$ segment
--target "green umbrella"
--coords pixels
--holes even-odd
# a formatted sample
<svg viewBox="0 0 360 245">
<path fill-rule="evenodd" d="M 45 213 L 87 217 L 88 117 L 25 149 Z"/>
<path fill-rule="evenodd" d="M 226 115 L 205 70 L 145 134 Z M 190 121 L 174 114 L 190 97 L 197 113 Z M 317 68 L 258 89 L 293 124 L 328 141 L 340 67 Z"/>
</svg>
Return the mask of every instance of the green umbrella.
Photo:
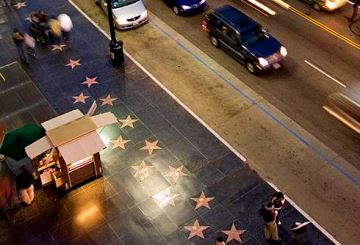
<svg viewBox="0 0 360 245">
<path fill-rule="evenodd" d="M 15 160 L 18 161 L 26 157 L 25 147 L 36 141 L 45 135 L 45 130 L 41 127 L 34 124 L 27 124 L 22 127 L 14 130 L 10 132 L 6 133 L 2 144 L 0 150 L 0 154 L 10 157 Z"/>
</svg>

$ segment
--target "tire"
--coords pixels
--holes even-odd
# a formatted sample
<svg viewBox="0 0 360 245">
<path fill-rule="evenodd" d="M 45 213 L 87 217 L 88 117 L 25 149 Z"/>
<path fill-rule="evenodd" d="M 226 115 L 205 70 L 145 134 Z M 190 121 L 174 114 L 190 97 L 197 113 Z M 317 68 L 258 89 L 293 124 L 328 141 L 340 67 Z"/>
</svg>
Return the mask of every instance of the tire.
<svg viewBox="0 0 360 245">
<path fill-rule="evenodd" d="M 219 42 L 217 38 L 215 36 L 211 35 L 210 38 L 210 40 L 213 45 L 213 46 L 218 47 L 219 47 Z"/>
<path fill-rule="evenodd" d="M 180 11 L 178 6 L 174 6 L 173 8 L 173 12 L 177 15 L 181 14 L 180 13 Z"/>
<path fill-rule="evenodd" d="M 257 69 L 253 62 L 249 61 L 247 61 L 246 64 L 246 68 L 251 74 L 255 74 L 257 73 Z"/>
<path fill-rule="evenodd" d="M 317 3 L 315 1 L 312 5 L 313 9 L 317 11 L 320 11 L 321 10 L 321 6 Z"/>
</svg>

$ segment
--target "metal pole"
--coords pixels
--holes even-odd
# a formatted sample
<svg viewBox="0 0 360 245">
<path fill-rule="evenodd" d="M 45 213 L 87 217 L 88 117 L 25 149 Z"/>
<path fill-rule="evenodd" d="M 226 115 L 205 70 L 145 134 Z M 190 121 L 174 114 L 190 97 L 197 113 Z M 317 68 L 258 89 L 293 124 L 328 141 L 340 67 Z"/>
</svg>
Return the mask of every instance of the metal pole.
<svg viewBox="0 0 360 245">
<path fill-rule="evenodd" d="M 110 31 L 111 40 L 112 42 L 116 42 L 115 29 L 113 20 L 113 16 L 112 9 L 111 0 L 106 0 L 107 4 L 108 18 L 109 25 Z"/>
<path fill-rule="evenodd" d="M 111 0 L 106 0 L 107 5 L 108 17 L 109 25 L 111 40 L 109 45 L 112 63 L 116 66 L 122 65 L 124 62 L 123 43 L 121 40 L 117 41 L 116 39 L 114 22 L 112 9 Z"/>
</svg>

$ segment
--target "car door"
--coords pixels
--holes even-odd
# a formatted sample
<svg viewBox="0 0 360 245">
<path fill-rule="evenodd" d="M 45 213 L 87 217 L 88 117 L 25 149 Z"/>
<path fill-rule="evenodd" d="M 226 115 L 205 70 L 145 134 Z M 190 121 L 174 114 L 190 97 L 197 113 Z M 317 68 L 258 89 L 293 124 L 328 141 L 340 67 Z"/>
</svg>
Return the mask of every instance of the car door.
<svg viewBox="0 0 360 245">
<path fill-rule="evenodd" d="M 224 48 L 236 58 L 242 61 L 245 60 L 245 56 L 244 55 L 242 46 L 240 42 L 239 33 L 232 29 L 230 29 L 223 33 L 223 34 Z"/>
</svg>

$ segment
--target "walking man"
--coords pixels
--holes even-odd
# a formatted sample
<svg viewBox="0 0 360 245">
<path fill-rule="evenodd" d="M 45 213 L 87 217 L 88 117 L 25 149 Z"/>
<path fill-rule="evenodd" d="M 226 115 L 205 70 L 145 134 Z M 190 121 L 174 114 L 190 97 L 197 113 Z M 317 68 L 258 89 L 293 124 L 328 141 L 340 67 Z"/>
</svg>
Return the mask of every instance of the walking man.
<svg viewBox="0 0 360 245">
<path fill-rule="evenodd" d="M 260 216 L 262 216 L 264 221 L 264 229 L 265 237 L 269 242 L 273 242 L 273 241 L 277 242 L 281 241 L 278 234 L 278 228 L 276 222 L 276 215 L 277 213 L 274 208 L 274 204 L 272 202 L 268 202 L 266 206 L 263 206 L 260 210 Z"/>
<path fill-rule="evenodd" d="M 13 31 L 12 37 L 15 44 L 20 58 L 24 63 L 28 64 L 28 62 L 27 57 L 24 51 L 24 35 L 16 28 L 14 28 Z"/>
<path fill-rule="evenodd" d="M 281 225 L 280 216 L 280 214 L 281 210 L 285 203 L 285 198 L 283 193 L 281 192 L 276 192 L 273 196 L 271 201 L 274 205 L 274 209 L 277 211 L 276 220 L 277 225 Z"/>
</svg>

